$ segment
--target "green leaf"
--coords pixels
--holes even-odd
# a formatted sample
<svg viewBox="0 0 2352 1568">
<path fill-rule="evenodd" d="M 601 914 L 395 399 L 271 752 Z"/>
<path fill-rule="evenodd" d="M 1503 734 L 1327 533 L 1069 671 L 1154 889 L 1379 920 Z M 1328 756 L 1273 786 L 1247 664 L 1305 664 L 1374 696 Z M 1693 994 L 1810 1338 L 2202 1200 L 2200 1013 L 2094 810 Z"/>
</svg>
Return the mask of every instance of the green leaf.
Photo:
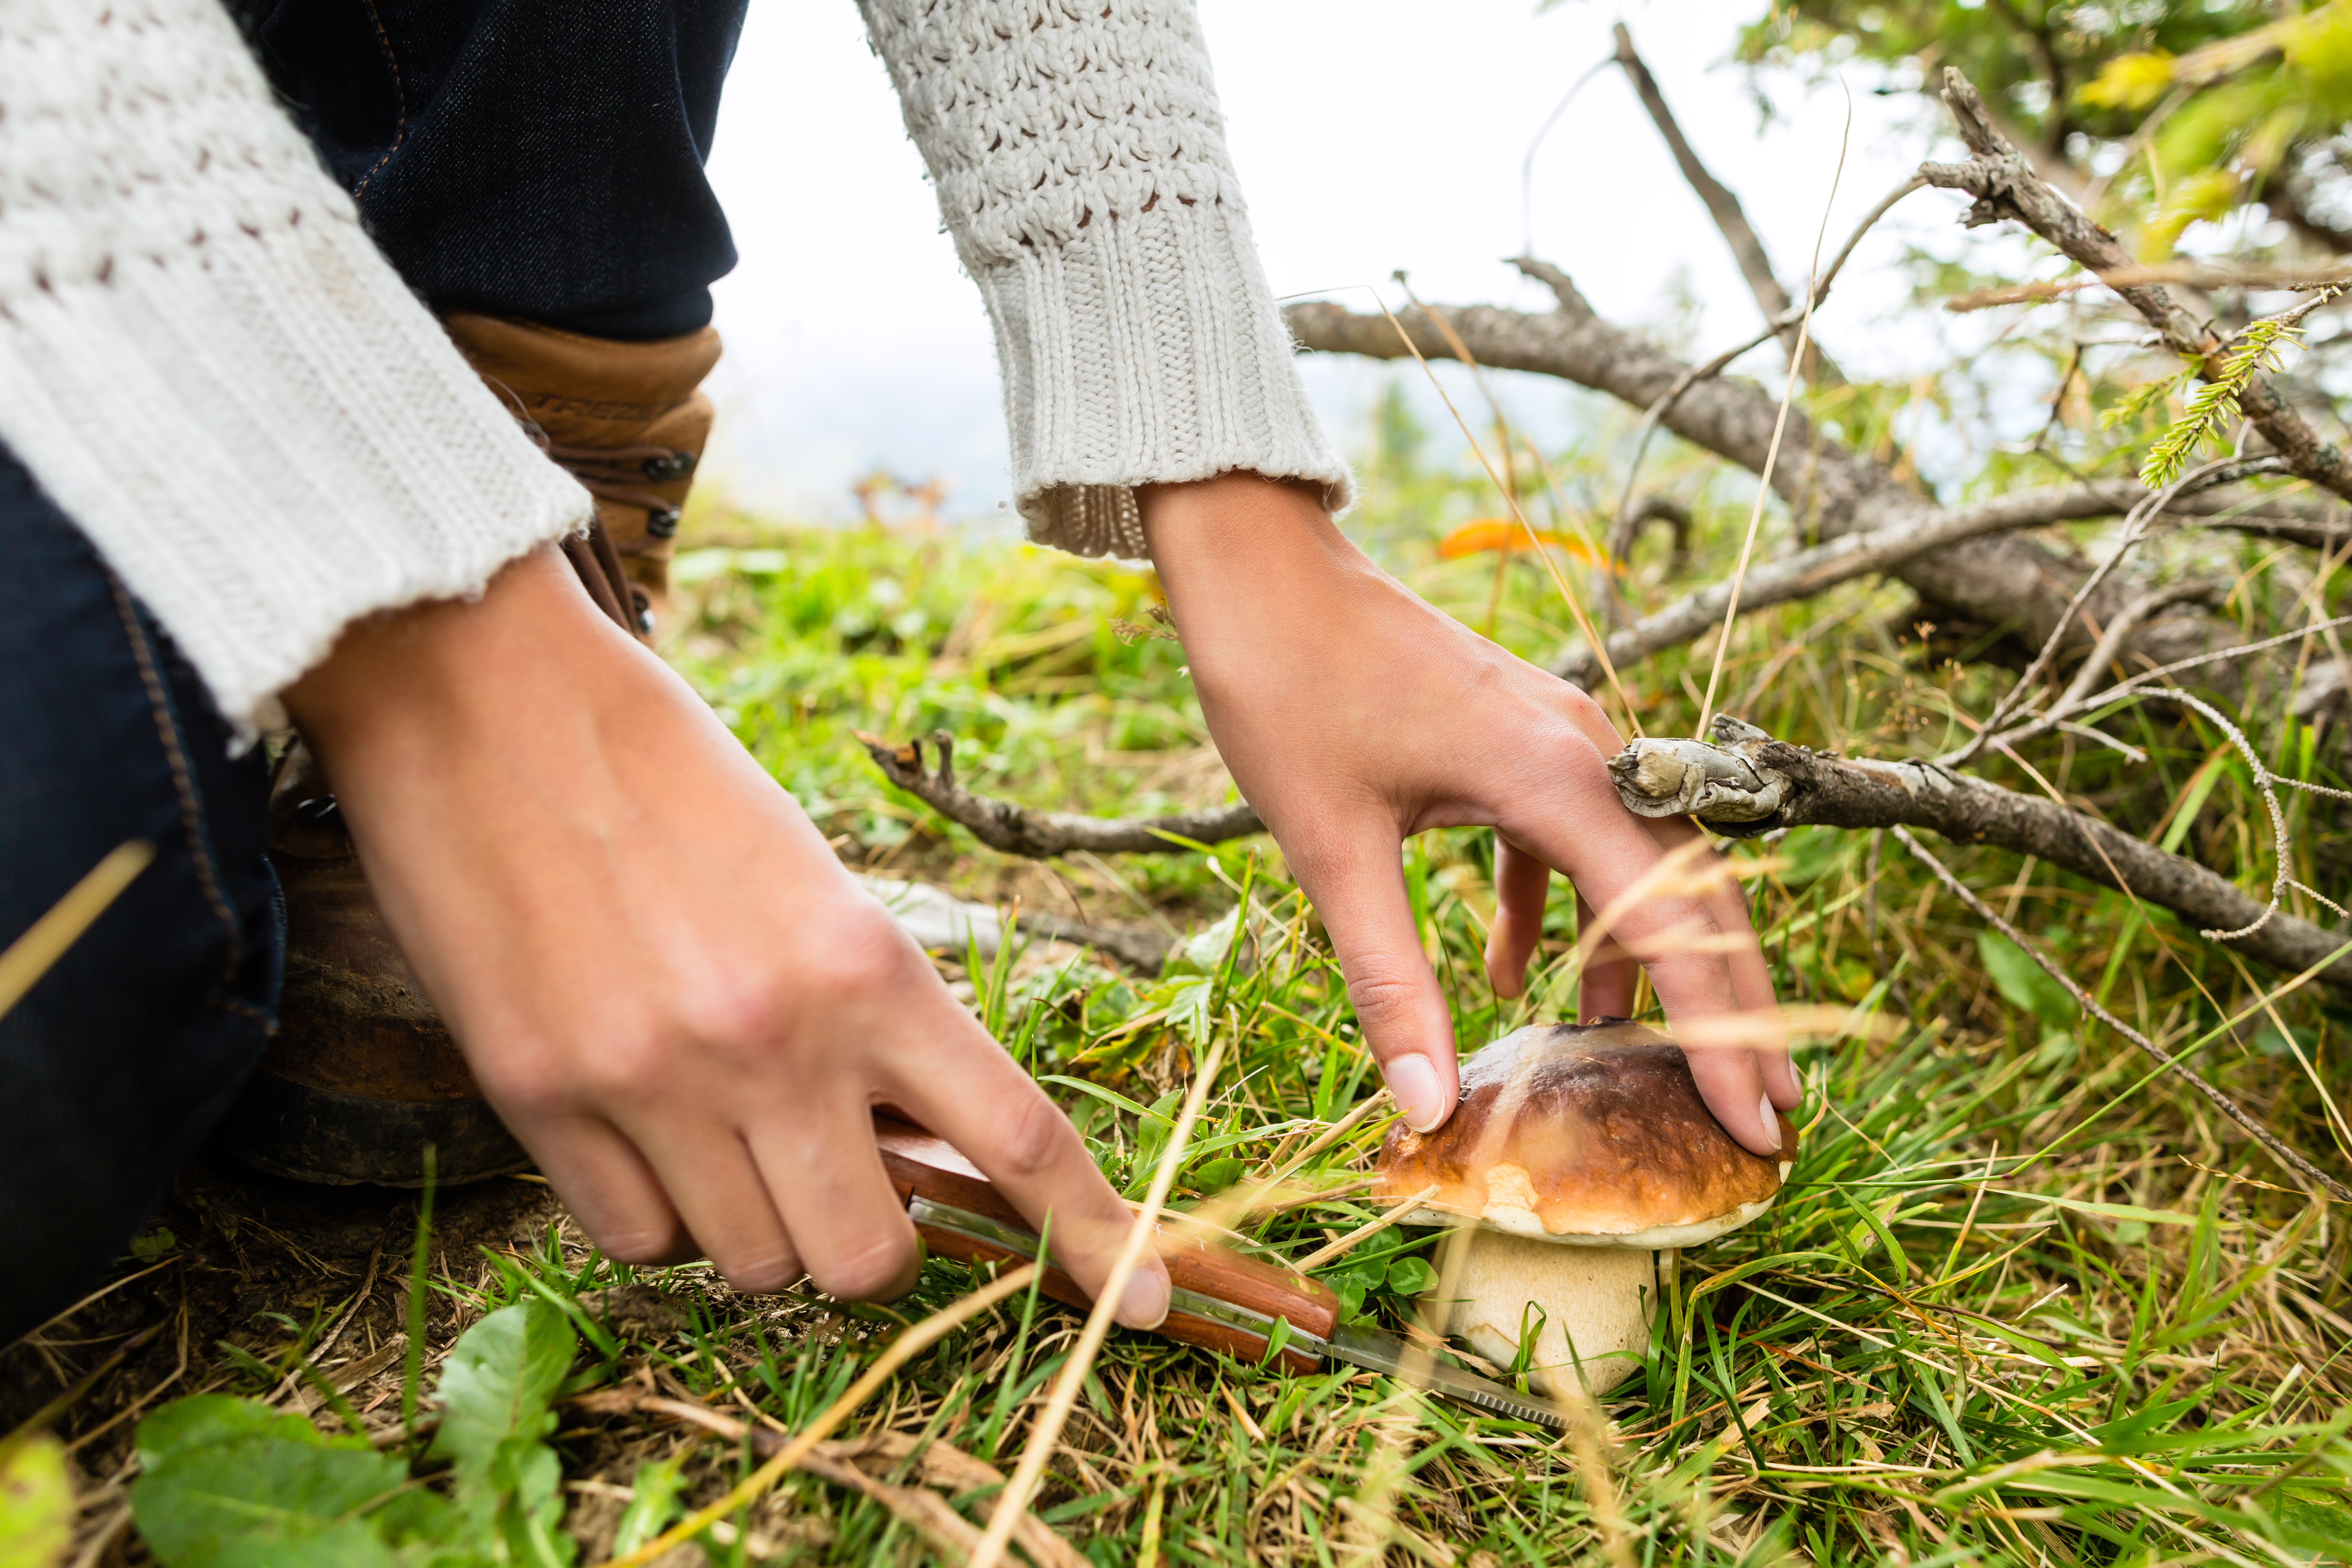
<svg viewBox="0 0 2352 1568">
<path fill-rule="evenodd" d="M 2341 1560 L 2352 1561 L 2352 1512 L 2340 1502 L 2291 1496 L 2282 1497 L 2273 1513 L 2288 1545 L 2304 1551 L 2318 1552 Z"/>
<path fill-rule="evenodd" d="M 1387 1288 L 1400 1295 L 1418 1296 L 1434 1287 L 1438 1277 L 1434 1268 L 1426 1260 L 1417 1256 L 1397 1259 L 1388 1267 L 1386 1277 Z"/>
<path fill-rule="evenodd" d="M 1213 977 L 1218 972 L 1234 941 L 1242 910 L 1238 904 L 1233 910 L 1173 949 L 1163 963 L 1162 974 L 1166 979 L 1182 976 Z"/>
<path fill-rule="evenodd" d="M 1205 1161 L 1194 1166 L 1186 1182 L 1194 1191 L 1208 1194 L 1221 1192 L 1239 1180 L 1246 1167 L 1246 1162 L 1237 1158 L 1227 1157 Z"/>
<path fill-rule="evenodd" d="M 2028 1012 L 2053 1029 L 2069 1027 L 2078 1012 L 2073 997 L 2021 948 L 1999 933 L 1979 931 L 1978 940 L 1981 958 L 1998 990 L 2011 1005 Z"/>
<path fill-rule="evenodd" d="M 375 1453 L 362 1438 L 326 1438 L 301 1415 L 278 1413 L 253 1402 L 216 1394 L 184 1398 L 164 1406 L 141 1423 L 135 1438 L 143 1471 L 131 1489 L 131 1510 L 139 1530 L 160 1561 L 173 1568 L 235 1568 L 291 1563 L 344 1563 L 358 1568 L 394 1568 L 399 1560 L 386 1539 L 431 1539 L 445 1534 L 447 1510 L 428 1494 L 401 1495 L 407 1483 L 405 1467 L 396 1457 Z"/>
<path fill-rule="evenodd" d="M 556 1455 L 541 1440 L 557 1424 L 551 1406 L 577 1352 L 577 1337 L 565 1313 L 547 1301 L 535 1298 L 496 1310 L 465 1331 L 449 1354 L 439 1389 L 442 1420 L 430 1452 L 453 1463 L 458 1507 L 476 1528 L 500 1543 L 515 1560 L 556 1568 L 572 1562 L 577 1543 L 562 1531 L 561 1466 Z"/>
<path fill-rule="evenodd" d="M 63 1562 L 71 1541 L 76 1507 L 62 1446 L 47 1433 L 37 1433 L 0 1453 L 0 1568 L 44 1568 Z"/>
<path fill-rule="evenodd" d="M 1214 988 L 1214 978 L 1205 975 L 1183 981 L 1174 987 L 1168 1000 L 1170 1021 L 1178 1027 L 1189 1042 L 1196 1047 L 1205 1044 L 1213 1028 L 1211 1011 Z"/>
</svg>

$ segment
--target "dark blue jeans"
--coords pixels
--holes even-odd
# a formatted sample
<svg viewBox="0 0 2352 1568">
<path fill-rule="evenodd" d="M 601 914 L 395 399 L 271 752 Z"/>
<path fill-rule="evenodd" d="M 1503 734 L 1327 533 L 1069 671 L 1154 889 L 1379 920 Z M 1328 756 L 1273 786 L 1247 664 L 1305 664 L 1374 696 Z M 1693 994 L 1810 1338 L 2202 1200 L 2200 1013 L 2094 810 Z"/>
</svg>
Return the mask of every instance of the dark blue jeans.
<svg viewBox="0 0 2352 1568">
<path fill-rule="evenodd" d="M 230 757 L 231 736 L 192 670 L 12 455 L 0 448 L 0 943 L 14 941 L 118 845 L 145 838 L 156 858 L 0 1022 L 0 1345 L 66 1306 L 116 1258 L 155 1205 L 173 1172 L 226 1111 L 270 1030 L 282 964 L 282 915 L 267 851 L 266 773 L 258 753 Z"/>
<path fill-rule="evenodd" d="M 265 1045 L 282 968 L 283 917 L 266 856 L 266 776 L 258 755 L 230 759 L 228 733 L 191 670 L 11 455 L 0 448 L 0 946 L 15 940 L 110 851 L 131 837 L 153 843 L 156 860 L 0 1024 L 0 1346 L 70 1304 L 122 1252 L 177 1165 L 218 1123 Z M 653 340 L 698 330 L 711 315 L 708 285 L 732 267 L 736 252 L 702 170 L 745 0 L 230 0 L 273 83 L 396 268 L 428 305 L 533 320 L 598 336 Z"/>
</svg>

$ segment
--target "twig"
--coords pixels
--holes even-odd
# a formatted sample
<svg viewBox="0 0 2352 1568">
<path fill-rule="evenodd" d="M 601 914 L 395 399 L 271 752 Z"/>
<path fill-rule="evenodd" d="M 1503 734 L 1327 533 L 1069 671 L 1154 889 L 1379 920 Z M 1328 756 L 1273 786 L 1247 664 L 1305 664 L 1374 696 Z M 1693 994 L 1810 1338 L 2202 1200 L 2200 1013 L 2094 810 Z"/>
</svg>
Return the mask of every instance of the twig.
<svg viewBox="0 0 2352 1568">
<path fill-rule="evenodd" d="M 1961 766 L 1979 755 L 2022 702 L 2034 684 L 2054 661 L 2077 614 L 2152 529 L 2154 519 L 2178 493 L 2218 486 L 2244 477 L 2248 460 L 2234 458 L 2218 460 L 2185 474 L 2148 496 L 2126 517 L 2121 538 L 2114 551 L 2081 583 L 2036 656 L 1969 742 L 1943 761 L 1948 765 Z"/>
<path fill-rule="evenodd" d="M 936 773 L 925 771 L 922 742 L 911 740 L 898 746 L 862 731 L 858 737 L 888 781 L 973 833 L 982 843 L 1001 851 L 1041 859 L 1084 850 L 1100 853 L 1185 851 L 1190 847 L 1179 840 L 1216 843 L 1264 831 L 1264 823 L 1247 803 L 1152 818 L 1098 818 L 1083 815 L 1039 810 L 971 794 L 957 782 L 953 771 L 953 738 L 940 731 L 930 738 L 938 758 Z"/>
<path fill-rule="evenodd" d="M 1972 156 L 1959 164 L 1924 163 L 1919 174 L 1932 184 L 1965 192 L 1978 198 L 1963 221 L 1970 227 L 2006 220 L 2018 221 L 2102 279 L 2118 279 L 2112 286 L 2158 332 L 2176 353 L 2211 373 L 2227 343 L 2177 303 L 2160 283 L 2119 281 L 2136 262 L 2113 235 L 2080 212 L 2041 178 L 1994 126 L 1977 89 L 1958 69 L 1944 70 L 1942 96 Z M 2340 495 L 2352 496 L 2352 459 L 2319 436 L 2266 378 L 2256 375 L 2238 394 L 2242 412 L 2295 473 Z"/>
<path fill-rule="evenodd" d="M 1628 27 L 1621 21 L 1613 25 L 1614 59 L 1622 67 L 1644 109 L 1667 146 L 1680 172 L 1709 212 L 1769 326 L 1765 335 L 1779 335 L 1791 361 L 1801 363 L 1807 356 L 1809 339 L 1793 328 L 1791 298 L 1773 271 L 1770 260 L 1736 195 L 1717 180 L 1703 164 L 1680 128 L 1654 79 L 1634 47 Z M 1816 345 L 1810 345 L 1815 372 L 1823 379 L 1841 384 L 1845 380 Z"/>
<path fill-rule="evenodd" d="M 1783 742 L 1727 715 L 1714 724 L 1714 742 L 1655 739 L 1633 744 L 1610 763 L 1622 803 L 1640 816 L 1690 815 L 1728 835 L 1743 837 L 1807 823 L 1850 828 L 1923 827 L 1956 843 L 1987 843 L 2044 860 L 2175 912 L 2202 930 L 2246 933 L 2228 942 L 2236 951 L 2288 973 L 2315 968 L 2330 985 L 2352 991 L 2352 955 L 2339 954 L 2346 940 L 2282 910 L 2263 922 L 2263 907 L 2218 873 L 2077 811 L 1931 763 L 1837 758 Z"/>
<path fill-rule="evenodd" d="M 1973 913 L 2030 955 L 2041 968 L 2062 985 L 2084 1011 L 2132 1042 L 2165 1070 L 2175 1075 L 2202 1094 L 2219 1111 L 2243 1129 L 2283 1163 L 2306 1180 L 2311 1195 L 2352 1201 L 2352 1188 L 2326 1174 L 2279 1139 L 2249 1112 L 2187 1065 L 2103 1007 L 2062 969 L 2042 954 L 2038 948 L 1984 902 L 1906 830 L 1897 825 L 1891 831 Z"/>
<path fill-rule="evenodd" d="M 2210 602 L 2221 596 L 2223 584 L 2193 579 L 2153 589 L 2130 602 L 2113 618 L 2065 690 L 2050 710 L 2009 731 L 1994 734 L 1989 722 L 1984 732 L 1993 734 L 1989 745 L 2006 749 L 2065 726 L 2071 714 L 2085 710 L 2084 700 L 2104 671 L 2114 662 L 2131 630 L 2148 616 L 2173 605 L 2185 602 Z M 2108 744 L 2116 744 L 2104 734 L 2097 736 Z"/>
<path fill-rule="evenodd" d="M 1900 575 L 1910 563 L 1958 543 L 2079 517 L 2110 514 L 2116 486 L 2095 484 L 2023 492 L 1962 508 L 1937 509 L 1879 529 L 1853 533 L 1751 568 L 1739 596 L 1738 610 L 1750 613 L 1781 603 L 1814 596 L 1840 584 L 1879 572 Z M 1694 591 L 1611 637 L 1607 651 L 1618 668 L 1631 668 L 1658 650 L 1688 641 L 1723 624 L 1731 599 L 1728 582 Z M 1577 645 L 1563 652 L 1551 668 L 1566 679 L 1581 681 L 1593 658 L 1590 647 Z"/>
<path fill-rule="evenodd" d="M 1949 312 L 1963 313 L 2002 305 L 2047 302 L 2081 290 L 2097 288 L 2119 289 L 2131 285 L 2177 283 L 2200 289 L 2233 288 L 2295 292 L 2352 288 L 2352 268 L 2340 264 L 2315 268 L 2290 264 L 2228 263 L 2180 260 L 2165 263 L 2112 268 L 2092 277 L 2002 286 L 1965 292 L 1948 299 L 1944 308 Z"/>
<path fill-rule="evenodd" d="M 1666 413 L 1695 383 L 1714 378 L 1743 355 L 1791 325 L 1825 301 L 1839 272 L 1866 233 L 1903 198 L 1926 185 L 1916 174 L 1891 191 L 1864 216 L 1803 304 L 1789 306 L 1760 332 L 1704 363 L 1688 369 L 1645 410 L 1634 432 L 1633 456 L 1607 544 L 1610 559 L 1620 560 L 1630 551 L 1633 532 L 1641 520 L 1633 515 L 1631 505 L 1650 440 Z"/>
</svg>

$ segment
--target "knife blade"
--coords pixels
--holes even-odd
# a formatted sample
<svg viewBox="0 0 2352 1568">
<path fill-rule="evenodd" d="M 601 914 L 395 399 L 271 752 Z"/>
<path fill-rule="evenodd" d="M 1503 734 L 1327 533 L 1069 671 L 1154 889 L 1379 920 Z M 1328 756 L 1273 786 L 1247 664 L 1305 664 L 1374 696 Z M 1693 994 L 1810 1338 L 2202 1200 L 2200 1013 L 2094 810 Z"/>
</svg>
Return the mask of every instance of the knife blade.
<svg viewBox="0 0 2352 1568">
<path fill-rule="evenodd" d="M 1170 1314 L 1155 1333 L 1171 1340 L 1214 1349 L 1254 1363 L 1273 1354 L 1294 1373 L 1308 1373 L 1337 1361 L 1399 1378 L 1480 1411 L 1562 1431 L 1566 1417 L 1556 1408 L 1374 1329 L 1339 1323 L 1338 1299 L 1327 1287 L 1300 1275 L 1161 1226 L 1161 1254 L 1172 1279 Z M 935 1253 L 971 1263 L 1037 1259 L 1039 1237 L 982 1173 L 946 1142 L 908 1124 L 877 1115 L 877 1141 L 890 1181 L 926 1245 Z M 1066 1273 L 1049 1266 L 1040 1278 L 1039 1291 L 1075 1308 L 1087 1309 L 1092 1301 Z"/>
</svg>

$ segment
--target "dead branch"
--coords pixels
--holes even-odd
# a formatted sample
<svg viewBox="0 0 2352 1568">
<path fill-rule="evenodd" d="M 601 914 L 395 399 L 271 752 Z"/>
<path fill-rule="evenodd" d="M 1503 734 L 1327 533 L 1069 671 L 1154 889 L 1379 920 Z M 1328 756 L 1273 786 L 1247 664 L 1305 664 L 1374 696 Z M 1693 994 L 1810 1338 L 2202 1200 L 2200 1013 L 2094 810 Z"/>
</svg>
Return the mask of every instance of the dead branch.
<svg viewBox="0 0 2352 1568">
<path fill-rule="evenodd" d="M 2080 212 L 2046 183 L 1994 126 L 1976 89 L 1958 69 L 1946 68 L 1942 95 L 1972 156 L 1959 164 L 1924 163 L 1919 174 L 1934 185 L 1965 192 L 1978 198 L 1963 221 L 1969 227 L 2004 221 L 2019 222 L 2105 280 L 2150 324 L 2177 354 L 2210 366 L 2229 344 L 2175 301 L 2162 283 L 2124 281 L 2135 266 L 2134 259 L 2111 233 Z M 2321 437 L 2269 380 L 2256 375 L 2242 389 L 2238 402 L 2245 416 L 2298 475 L 2342 496 L 2352 497 L 2352 459 Z"/>
<path fill-rule="evenodd" d="M 2299 292 L 2352 288 L 2352 269 L 2337 262 L 2319 266 L 2254 263 L 2224 264 L 2198 260 L 2178 260 L 2158 264 L 2127 266 L 2096 276 L 2007 285 L 1963 292 L 1947 300 L 1944 309 L 1955 314 L 2010 304 L 2048 302 L 2084 289 L 2131 284 L 2178 283 L 2199 289 L 2237 289 Z"/>
<path fill-rule="evenodd" d="M 940 731 L 930 738 L 937 753 L 937 771 L 926 771 L 920 740 L 896 745 L 863 732 L 858 737 L 890 782 L 968 829 L 991 848 L 1034 858 L 1045 858 L 1082 850 L 1097 852 L 1167 852 L 1187 848 L 1179 839 L 1212 844 L 1264 831 L 1264 824 L 1247 803 L 1152 818 L 1119 819 L 1034 809 L 969 793 L 956 781 L 953 770 L 953 738 Z M 1043 931 L 1033 916 L 1032 928 Z"/>
<path fill-rule="evenodd" d="M 2164 1070 L 2182 1079 L 2306 1182 L 2309 1194 L 2352 1201 L 2352 1188 L 2326 1174 L 2281 1140 L 2253 1116 L 2195 1070 L 2105 1008 L 2063 969 L 1989 906 L 1903 827 L 1895 826 L 1891 833 L 1977 916 L 2021 949 L 2064 989 L 2082 1008 L 2137 1046 Z"/>
<path fill-rule="evenodd" d="M 1613 27 L 1616 61 L 1622 67 L 1643 107 L 1666 144 L 1683 175 L 1704 204 L 1730 250 L 1759 306 L 1787 353 L 1796 353 L 1798 340 L 1791 297 L 1777 277 L 1762 244 L 1737 196 L 1706 169 L 1684 134 L 1648 68 L 1635 49 L 1627 26 L 1620 21 Z M 1820 381 L 1841 385 L 1845 380 L 1816 342 L 1807 347 L 1808 370 Z"/>
<path fill-rule="evenodd" d="M 1964 542 L 2057 522 L 2110 515 L 2127 491 L 2146 499 L 2147 493 L 2133 481 L 2095 481 L 2084 484 L 2022 492 L 1841 538 L 1751 568 L 1741 593 L 1742 613 L 1816 595 L 1839 584 L 1879 572 L 1903 575 L 1905 568 L 1925 555 Z M 1683 596 L 1607 639 L 1611 664 L 1622 670 L 1667 647 L 1688 641 L 1719 626 L 1729 595 L 1728 583 L 1719 583 Z M 1580 643 L 1563 652 L 1550 668 L 1562 678 L 1588 687 L 1598 678 L 1599 661 L 1591 647 Z M 2201 597 L 2207 589 L 2201 584 L 2195 594 L 2183 590 L 2168 602 Z M 2126 603 L 2115 608 L 2111 620 L 2129 610 Z M 2132 616 L 2134 629 L 2147 617 Z M 2212 584 L 2216 596 L 2224 585 Z"/>
<path fill-rule="evenodd" d="M 1931 763 L 1841 758 L 1783 742 L 1738 719 L 1717 715 L 1711 742 L 1690 739 L 1643 740 L 1631 745 L 1609 763 L 1623 803 L 1644 816 L 1692 816 L 1729 837 L 1750 837 L 1782 827 L 1813 824 L 1846 828 L 1921 827 L 1958 843 L 1989 844 L 2042 859 L 2178 914 L 2197 927 L 2225 931 L 2255 927 L 2225 945 L 2284 972 L 2315 971 L 2330 985 L 2352 991 L 2352 937 L 2339 936 L 2282 910 L 2263 922 L 2264 906 L 2214 872 L 2187 858 L 2162 850 L 2085 814 Z"/>
<path fill-rule="evenodd" d="M 1481 363 L 1559 376 L 1647 410 L 1689 374 L 1690 365 L 1599 317 L 1562 271 L 1525 258 L 1515 265 L 1553 289 L 1561 308 L 1543 315 L 1478 305 L 1445 309 L 1446 321 Z M 2037 646 L 2055 629 L 2086 569 L 2030 541 L 1989 529 L 1904 558 L 1887 569 L 1928 601 L 1990 626 L 2011 625 Z M 1773 486 L 1790 504 L 1804 504 L 1824 540 L 1891 529 L 1935 527 L 1948 510 L 1896 480 L 1886 469 L 1812 429 L 1801 409 L 1791 409 L 1786 442 L 1807 452 L 1807 463 L 1781 467 Z M 1684 439 L 1760 473 L 1778 411 L 1776 400 L 1748 382 L 1717 376 L 1691 383 L 1664 407 L 1659 423 Z M 1453 352 L 1424 316 L 1393 324 L 1386 315 L 1360 315 L 1333 303 L 1308 300 L 1285 310 L 1291 331 L 1307 348 L 1386 359 L 1408 356 L 1400 324 L 1425 356 L 1446 357 Z M 2116 514 L 2147 495 L 2135 481 L 2107 480 L 2020 493 L 1991 504 L 2019 507 L 2050 522 Z M 2142 626 L 2129 651 L 2159 664 L 2242 640 L 2233 627 L 2207 616 L 2174 616 Z M 2084 607 L 2092 622 L 2103 626 L 2121 606 L 2124 586 L 2112 584 Z M 1562 668 L 1591 658 L 1589 651 L 1563 657 Z M 2078 653 L 2095 639 L 2080 632 Z"/>
<path fill-rule="evenodd" d="M 1633 502 L 1614 522 L 1604 549 L 1611 560 L 1621 562 L 1629 556 L 1643 527 L 1654 522 L 1663 522 L 1670 529 L 1672 537 L 1670 570 L 1677 574 L 1687 566 L 1692 557 L 1693 516 L 1687 505 L 1653 493 Z"/>
</svg>

